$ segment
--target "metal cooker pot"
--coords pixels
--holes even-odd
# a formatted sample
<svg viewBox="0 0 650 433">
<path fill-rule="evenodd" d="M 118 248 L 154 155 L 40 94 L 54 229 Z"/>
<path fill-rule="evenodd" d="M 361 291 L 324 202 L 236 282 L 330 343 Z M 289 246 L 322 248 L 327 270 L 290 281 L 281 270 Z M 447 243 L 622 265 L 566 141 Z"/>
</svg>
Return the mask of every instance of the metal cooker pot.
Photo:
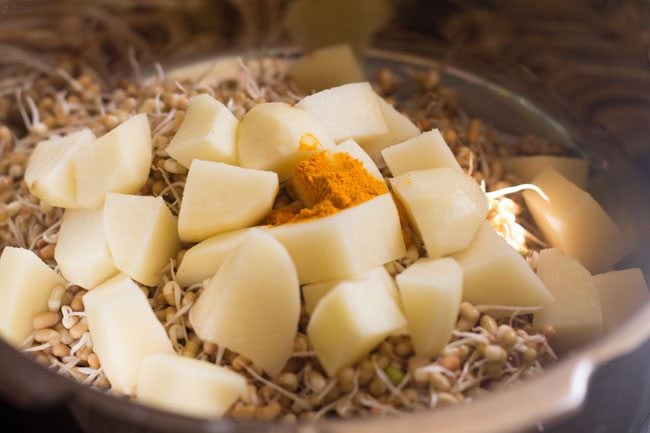
<svg viewBox="0 0 650 433">
<path fill-rule="evenodd" d="M 366 45 L 368 33 L 382 29 L 367 53 L 368 68 L 397 63 L 418 67 L 443 66 L 443 82 L 457 89 L 467 110 L 515 132 L 533 131 L 574 148 L 588 156 L 593 164 L 592 191 L 634 240 L 634 251 L 625 265 L 641 267 L 650 276 L 650 148 L 645 137 L 650 127 L 650 77 L 646 74 L 650 22 L 645 2 L 574 1 L 519 2 L 515 0 L 495 0 L 478 3 L 458 1 L 396 1 L 392 9 L 379 9 L 384 1 L 330 1 L 327 7 L 341 12 L 327 43 L 353 36 L 359 45 Z M 0 341 L 0 396 L 15 407 L 35 409 L 54 405 L 68 407 L 84 430 L 91 432 L 228 432 L 289 431 L 348 433 L 408 431 L 412 432 L 493 433 L 532 431 L 637 433 L 650 408 L 650 305 L 644 305 L 615 331 L 563 358 L 544 375 L 464 406 L 394 418 L 348 421 L 329 421 L 313 426 L 202 421 L 164 413 L 95 391 L 46 370 L 6 344 Z M 96 68 L 113 77 L 132 73 L 124 54 L 126 40 L 142 61 L 160 60 L 166 65 L 186 64 L 189 59 L 244 52 L 255 47 L 272 47 L 288 43 L 281 22 L 292 1 L 201 1 L 175 2 L 151 0 L 140 2 L 106 0 L 92 3 L 77 1 L 34 1 L 0 2 L 0 77 L 6 64 L 25 60 L 16 56 L 17 48 L 46 63 L 54 50 L 72 51 L 99 60 Z M 354 21 L 373 24 L 362 34 L 341 30 Z M 100 33 L 107 37 L 108 46 L 92 39 Z M 314 0 L 296 0 L 305 3 L 320 3 Z"/>
</svg>

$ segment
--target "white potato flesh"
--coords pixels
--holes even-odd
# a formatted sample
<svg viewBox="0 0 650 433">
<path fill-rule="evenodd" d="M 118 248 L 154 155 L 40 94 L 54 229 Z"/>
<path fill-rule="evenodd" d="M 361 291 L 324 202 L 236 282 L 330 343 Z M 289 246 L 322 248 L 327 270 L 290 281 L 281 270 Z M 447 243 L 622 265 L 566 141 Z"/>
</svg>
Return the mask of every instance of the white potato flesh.
<svg viewBox="0 0 650 433">
<path fill-rule="evenodd" d="M 259 230 L 251 230 L 226 259 L 189 313 L 190 322 L 199 337 L 243 355 L 273 377 L 279 374 L 291 355 L 300 313 L 300 291 L 296 269 L 286 249 L 270 235 Z"/>
<path fill-rule="evenodd" d="M 81 210 L 67 209 L 63 216 L 61 226 L 58 234 L 54 257 L 62 274 L 68 281 L 85 289 L 89 290 L 114 276 L 119 272 L 114 262 L 108 245 L 103 218 L 103 210 Z"/>
<path fill-rule="evenodd" d="M 593 276 L 599 297 L 603 318 L 604 331 L 606 331 L 614 329 L 650 301 L 650 296 L 646 282 L 642 271 L 638 268 L 633 268 L 617 271 L 613 271 Z"/>
<path fill-rule="evenodd" d="M 470 244 L 476 232 L 485 220 L 488 210 L 488 202 L 484 193 L 474 179 L 458 170 L 450 168 L 436 168 L 432 169 L 409 172 L 391 179 L 392 189 L 406 209 L 411 223 L 422 239 L 429 257 L 436 258 L 462 250 Z"/>
<path fill-rule="evenodd" d="M 31 193 L 52 206 L 66 208 L 77 208 L 75 172 L 72 159 L 77 150 L 95 141 L 96 137 L 89 129 L 84 129 L 63 137 L 52 138 L 38 143 L 29 160 L 25 173 L 24 180 Z"/>
<path fill-rule="evenodd" d="M 254 225 L 258 223 L 270 212 L 279 189 L 278 176 L 275 172 L 242 168 L 222 163 L 194 160 L 190 168 L 185 187 L 178 222 L 178 229 L 181 240 L 188 242 L 199 242 L 217 234 Z"/>
<path fill-rule="evenodd" d="M 362 163 L 366 169 L 371 175 L 379 180 L 384 181 L 384 179 L 380 171 L 374 162 L 358 143 L 351 139 L 343 142 L 327 150 L 327 153 L 332 154 L 341 153 L 345 153 Z"/>
<path fill-rule="evenodd" d="M 54 286 L 65 284 L 65 280 L 54 271 L 31 251 L 26 249 L 7 246 L 3 249 L 0 259 L 0 337 L 15 346 L 20 345 L 33 331 L 32 319 L 35 314 L 48 310 L 48 298 Z"/>
<path fill-rule="evenodd" d="M 556 329 L 557 335 L 552 342 L 553 348 L 562 351 L 577 347 L 594 339 L 603 332 L 603 318 L 597 288 L 593 277 L 580 263 L 556 248 L 540 251 L 537 269 L 538 276 L 551 293 L 555 296 L 556 300 L 534 314 L 533 325 L 538 329 L 545 325 L 551 325 Z"/>
<path fill-rule="evenodd" d="M 452 168 L 461 171 L 461 167 L 454 156 L 452 152 L 437 129 L 433 129 L 418 136 L 384 149 L 381 153 L 386 164 L 394 177 L 408 172 L 436 168 Z"/>
<path fill-rule="evenodd" d="M 587 189 L 587 184 L 589 165 L 589 161 L 581 158 L 540 155 L 536 156 L 501 157 L 500 160 L 506 173 L 513 174 L 523 182 L 530 182 L 548 167 L 551 167 L 567 179 L 583 190 Z"/>
<path fill-rule="evenodd" d="M 306 49 L 313 49 L 344 42 L 349 43 L 358 52 L 364 52 L 374 35 L 383 28 L 394 16 L 395 5 L 389 0 L 362 0 L 352 2 L 348 0 L 311 0 L 294 2 L 287 5 L 284 26 L 293 41 L 300 41 L 300 46 Z"/>
<path fill-rule="evenodd" d="M 348 139 L 361 140 L 383 135 L 389 132 L 376 94 L 368 82 L 348 84 L 325 90 L 308 96 L 297 103 L 295 107 L 309 112 L 323 124 L 331 136 L 337 143 Z"/>
<path fill-rule="evenodd" d="M 487 221 L 481 227 L 468 248 L 451 256 L 459 263 L 463 271 L 463 300 L 476 305 L 489 305 L 531 307 L 542 306 L 551 303 L 555 299 L 539 278 L 530 267 L 526 260 L 497 233 Z M 490 314 L 500 314 L 498 309 Z"/>
<path fill-rule="evenodd" d="M 312 220 L 266 228 L 266 230 L 285 246 L 296 265 L 301 284 L 316 282 L 347 277 L 404 257 L 406 253 L 404 242 L 396 206 L 390 194 L 384 194 L 370 200 L 332 215 Z"/>
<path fill-rule="evenodd" d="M 420 129 L 406 116 L 398 111 L 389 103 L 379 96 L 377 97 L 384 119 L 388 129 L 388 133 L 383 135 L 367 139 L 360 140 L 359 143 L 378 165 L 382 159 L 381 151 L 390 146 L 402 142 L 420 135 Z"/>
<path fill-rule="evenodd" d="M 331 280 L 317 283 L 306 284 L 302 288 L 303 299 L 307 313 L 312 314 L 316 306 L 324 296 L 336 286 L 344 282 L 356 282 L 361 281 L 370 282 L 376 286 L 384 288 L 397 300 L 400 300 L 395 282 L 383 265 L 347 278 Z"/>
<path fill-rule="evenodd" d="M 176 254 L 180 248 L 180 242 L 177 230 L 177 219 L 167 207 L 162 197 L 140 196 L 111 193 L 106 196 L 103 218 L 107 241 L 116 267 L 122 272 L 142 284 L 150 286 L 156 285 L 160 280 L 162 270 Z"/>
<path fill-rule="evenodd" d="M 176 281 L 183 287 L 187 287 L 213 277 L 228 255 L 241 241 L 250 229 L 246 228 L 219 234 L 209 238 L 195 245 L 185 252 L 177 272 L 176 273 Z"/>
<path fill-rule="evenodd" d="M 152 150 L 150 126 L 146 114 L 142 113 L 132 117 L 95 141 L 77 150 L 73 156 L 73 163 L 75 174 L 78 207 L 89 209 L 98 209 L 103 205 L 106 194 L 110 192 L 115 192 L 129 194 L 138 192 L 147 181 L 152 158 Z"/>
<path fill-rule="evenodd" d="M 556 247 L 577 260 L 593 273 L 606 271 L 613 265 L 623 259 L 627 251 L 626 241 L 620 230 L 603 209 L 588 193 L 580 189 L 552 168 L 548 168 L 534 179 L 533 183 L 542 189 L 549 198 L 548 202 L 535 191 L 525 191 L 523 195 L 527 206 L 539 228 L 551 246 Z"/>
<path fill-rule="evenodd" d="M 130 395 L 134 394 L 141 362 L 146 356 L 155 353 L 175 354 L 163 325 L 157 319 L 146 297 L 138 285 L 126 275 L 119 274 L 83 296 L 84 306 L 94 350 L 100 360 L 103 371 L 110 382 L 113 390 L 119 393 Z"/>
<path fill-rule="evenodd" d="M 440 353 L 450 340 L 456 323 L 462 295 L 462 269 L 453 258 L 442 258 L 440 259 L 421 259 L 396 276 L 396 280 L 401 298 L 402 307 L 408 324 L 408 329 L 416 354 L 422 356 L 434 356 Z"/>
<path fill-rule="evenodd" d="M 137 401 L 155 408 L 174 412 L 188 416 L 211 418 L 221 417 L 238 399 L 247 396 L 247 388 L 246 379 L 239 374 L 227 368 L 208 362 L 181 356 L 163 353 L 155 353 L 147 356 L 142 360 L 139 371 L 137 386 Z"/>
<path fill-rule="evenodd" d="M 310 318 L 307 330 L 308 337 L 321 364 L 327 373 L 331 377 L 344 368 L 352 365 L 361 359 L 389 335 L 406 327 L 406 321 L 395 298 L 370 281 L 343 282 L 334 288 L 319 302 Z"/>
<path fill-rule="evenodd" d="M 236 134 L 238 123 L 237 118 L 220 102 L 208 94 L 201 94 L 191 98 L 183 121 L 172 140 L 166 149 L 167 153 L 175 159 L 182 165 L 189 168 L 193 159 L 237 164 Z"/>
<path fill-rule="evenodd" d="M 307 94 L 317 91 L 350 83 L 366 81 L 363 70 L 351 47 L 347 43 L 321 48 L 303 56 L 289 66 L 289 73 L 300 90 Z"/>
<path fill-rule="evenodd" d="M 281 181 L 288 179 L 298 163 L 316 153 L 331 147 L 335 144 L 325 126 L 311 114 L 282 102 L 261 103 L 252 108 L 243 118 L 240 123 L 237 142 L 239 163 L 242 167 L 273 171 L 277 173 Z"/>
</svg>

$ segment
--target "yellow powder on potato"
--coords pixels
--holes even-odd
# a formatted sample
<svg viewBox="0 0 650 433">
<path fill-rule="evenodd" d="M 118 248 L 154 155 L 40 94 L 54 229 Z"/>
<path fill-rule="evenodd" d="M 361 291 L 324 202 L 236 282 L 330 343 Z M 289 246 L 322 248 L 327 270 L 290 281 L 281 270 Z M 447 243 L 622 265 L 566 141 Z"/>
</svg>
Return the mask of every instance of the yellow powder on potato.
<svg viewBox="0 0 650 433">
<path fill-rule="evenodd" d="M 306 133 L 301 136 L 298 149 L 302 151 L 313 151 L 317 150 L 320 145 L 320 142 L 317 137 L 310 133 Z"/>
<path fill-rule="evenodd" d="M 304 221 L 334 214 L 339 211 L 367 201 L 377 196 L 388 192 L 386 184 L 372 176 L 367 170 L 362 163 L 345 153 L 337 153 L 333 155 L 324 152 L 320 152 L 301 162 L 296 167 L 292 177 L 288 182 L 286 187 L 290 194 L 298 200 L 300 207 L 295 203 L 281 208 L 275 209 L 266 217 L 265 224 L 276 225 Z"/>
</svg>

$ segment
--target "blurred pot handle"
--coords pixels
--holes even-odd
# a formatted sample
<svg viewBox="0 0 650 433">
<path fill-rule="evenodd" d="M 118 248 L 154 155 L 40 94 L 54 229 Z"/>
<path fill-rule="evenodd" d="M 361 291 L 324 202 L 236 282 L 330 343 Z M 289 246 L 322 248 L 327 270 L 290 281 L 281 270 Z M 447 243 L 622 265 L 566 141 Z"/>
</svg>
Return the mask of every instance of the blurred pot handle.
<svg viewBox="0 0 650 433">
<path fill-rule="evenodd" d="M 33 360 L 21 353 L 5 342 L 0 339 L 0 368 L 2 372 L 0 376 L 0 395 L 8 402 L 22 408 L 54 405 L 63 402 L 72 390 L 70 380 L 43 367 Z"/>
<path fill-rule="evenodd" d="M 631 316 L 623 325 L 618 327 L 615 331 L 608 335 L 603 343 L 596 346 L 587 352 L 589 357 L 597 364 L 602 364 L 616 358 L 624 355 L 635 350 L 650 339 L 650 303 L 646 302 L 646 304 Z"/>
</svg>

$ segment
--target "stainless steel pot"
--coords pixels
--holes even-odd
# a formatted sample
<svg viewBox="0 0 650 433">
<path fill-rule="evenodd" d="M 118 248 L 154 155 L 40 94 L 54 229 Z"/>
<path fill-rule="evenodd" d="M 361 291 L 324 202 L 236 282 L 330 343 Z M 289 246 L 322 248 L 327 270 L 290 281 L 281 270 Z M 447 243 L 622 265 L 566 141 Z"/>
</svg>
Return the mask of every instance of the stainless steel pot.
<svg viewBox="0 0 650 433">
<path fill-rule="evenodd" d="M 302 3 L 302 20 L 324 20 L 323 15 L 303 11 L 324 6 L 338 18 L 330 24 L 334 31 L 313 43 L 334 42 L 350 37 L 364 49 L 372 32 L 382 30 L 365 53 L 369 70 L 385 64 L 444 68 L 443 81 L 458 90 L 460 98 L 469 111 L 515 132 L 533 131 L 572 147 L 592 159 L 592 193 L 613 213 L 634 241 L 634 252 L 625 264 L 640 267 L 650 276 L 650 148 L 645 138 L 650 128 L 650 78 L 647 74 L 648 21 L 644 3 L 595 1 L 526 3 L 514 1 L 494 1 L 468 5 L 463 2 L 394 1 L 392 8 L 380 1 L 267 1 L 175 2 L 150 0 L 138 3 L 109 0 L 91 3 L 76 1 L 44 2 L 0 2 L 0 77 L 12 63 L 36 59 L 46 63 L 53 50 L 71 50 L 96 61 L 96 68 L 108 79 L 132 73 L 126 52 L 130 45 L 142 63 L 156 59 L 167 65 L 186 66 L 188 61 L 228 53 L 246 53 L 253 48 L 285 46 L 299 30 L 285 32 L 282 27 L 287 11 L 295 16 L 295 3 Z M 315 426 L 276 425 L 196 420 L 160 412 L 97 392 L 44 369 L 4 343 L 0 341 L 0 395 L 19 407 L 68 406 L 83 428 L 90 432 L 228 432 L 289 431 L 347 433 L 407 431 L 411 432 L 496 433 L 531 431 L 545 427 L 551 431 L 637 432 L 650 407 L 650 305 L 645 305 L 612 333 L 564 358 L 543 376 L 463 406 L 387 419 L 325 422 Z M 627 405 L 634 410 L 617 412 L 605 419 L 600 414 Z M 588 393 L 592 377 L 591 389 L 605 389 L 610 398 Z M 351 25 L 364 24 L 363 33 Z M 582 405 L 588 398 L 587 413 Z"/>
</svg>

